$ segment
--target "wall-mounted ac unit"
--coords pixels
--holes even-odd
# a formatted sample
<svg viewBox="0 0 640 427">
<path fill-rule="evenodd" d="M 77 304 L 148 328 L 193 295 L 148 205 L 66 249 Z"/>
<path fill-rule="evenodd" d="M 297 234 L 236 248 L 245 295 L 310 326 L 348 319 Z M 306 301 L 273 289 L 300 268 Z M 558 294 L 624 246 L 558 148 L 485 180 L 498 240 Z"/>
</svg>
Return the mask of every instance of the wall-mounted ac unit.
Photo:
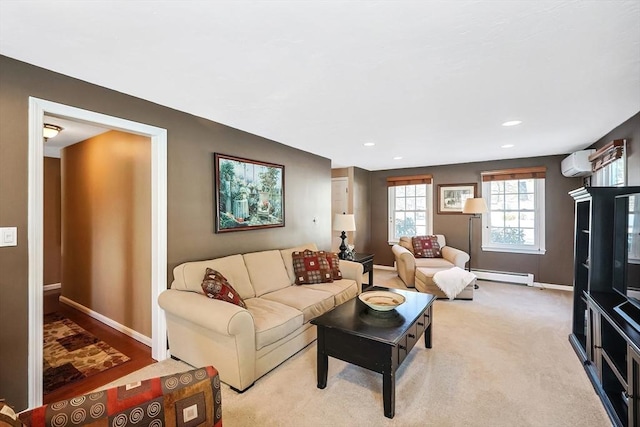
<svg viewBox="0 0 640 427">
<path fill-rule="evenodd" d="M 566 177 L 579 177 L 586 176 L 591 174 L 591 162 L 589 161 L 589 157 L 595 150 L 592 149 L 588 150 L 584 150 L 575 152 L 566 157 L 561 163 L 562 174 Z"/>
</svg>

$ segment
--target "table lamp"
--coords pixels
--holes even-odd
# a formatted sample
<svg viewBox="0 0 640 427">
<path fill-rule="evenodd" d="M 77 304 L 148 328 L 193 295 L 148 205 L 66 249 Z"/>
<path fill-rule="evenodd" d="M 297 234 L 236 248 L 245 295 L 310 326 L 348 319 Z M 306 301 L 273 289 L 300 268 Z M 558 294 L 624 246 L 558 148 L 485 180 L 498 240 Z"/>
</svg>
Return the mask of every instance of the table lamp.
<svg viewBox="0 0 640 427">
<path fill-rule="evenodd" d="M 345 241 L 347 237 L 346 232 L 349 231 L 356 231 L 355 223 L 355 219 L 353 214 L 335 214 L 333 222 L 333 230 L 337 231 L 341 231 L 341 236 L 342 242 L 340 246 L 340 252 L 338 255 L 339 258 L 344 260 L 347 259 L 347 253 L 346 251 L 347 247 Z"/>
</svg>

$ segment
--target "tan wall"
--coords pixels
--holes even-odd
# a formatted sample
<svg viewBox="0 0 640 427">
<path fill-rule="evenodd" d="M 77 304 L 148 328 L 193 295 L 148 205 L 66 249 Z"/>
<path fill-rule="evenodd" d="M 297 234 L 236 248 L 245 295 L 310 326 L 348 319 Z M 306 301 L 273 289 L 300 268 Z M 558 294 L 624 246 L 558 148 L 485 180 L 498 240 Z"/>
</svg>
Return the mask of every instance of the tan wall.
<svg viewBox="0 0 640 427">
<path fill-rule="evenodd" d="M 27 248 L 28 172 L 28 101 L 31 96 L 167 129 L 168 135 L 168 248 L 167 280 L 172 281 L 172 268 L 184 261 L 212 258 L 237 253 L 287 247 L 314 241 L 321 249 L 331 249 L 331 160 L 207 120 L 5 57 L 0 55 L 0 226 L 18 226 L 18 247 L 0 248 L 0 325 L 12 325 L 0 329 L 0 394 L 19 410 L 26 408 L 28 384 L 28 253 Z M 214 232 L 213 152 L 285 165 L 285 227 L 218 234 Z"/>
<path fill-rule="evenodd" d="M 62 152 L 63 260 L 62 295 L 146 336 L 151 337 L 151 240 L 151 143 L 149 138 L 116 131 L 111 131 L 65 148 Z"/>
<path fill-rule="evenodd" d="M 540 282 L 571 285 L 573 281 L 572 269 L 573 255 L 573 200 L 567 192 L 580 186 L 582 181 L 578 178 L 566 178 L 561 175 L 560 162 L 566 156 L 550 156 L 534 158 L 504 160 L 463 164 L 381 171 L 373 172 L 371 176 L 371 231 L 372 249 L 375 253 L 375 263 L 385 265 L 393 265 L 394 259 L 391 248 L 387 243 L 387 226 L 388 208 L 386 178 L 392 176 L 427 174 L 433 174 L 434 198 L 433 202 L 434 220 L 434 232 L 446 236 L 447 244 L 468 251 L 468 215 L 457 215 L 437 214 L 437 184 L 477 183 L 481 195 L 480 173 L 484 171 L 531 166 L 547 166 L 547 174 L 545 190 L 546 198 L 546 247 L 547 251 L 545 255 L 514 254 L 481 251 L 481 220 L 474 220 L 474 232 L 472 252 L 472 267 L 482 269 L 513 272 L 533 273 L 536 281 Z"/>
<path fill-rule="evenodd" d="M 43 226 L 44 230 L 43 243 L 43 255 L 44 259 L 43 278 L 44 285 L 51 284 L 56 284 L 61 282 L 61 257 L 62 253 L 61 244 L 61 179 L 60 158 L 44 157 L 44 163 L 43 218 Z"/>
<path fill-rule="evenodd" d="M 347 178 L 348 198 L 348 213 L 353 213 L 356 225 L 356 232 L 347 232 L 347 241 L 355 246 L 356 252 L 370 253 L 370 213 L 369 206 L 370 202 L 369 185 L 369 171 L 354 167 L 331 169 L 331 178 Z"/>
</svg>

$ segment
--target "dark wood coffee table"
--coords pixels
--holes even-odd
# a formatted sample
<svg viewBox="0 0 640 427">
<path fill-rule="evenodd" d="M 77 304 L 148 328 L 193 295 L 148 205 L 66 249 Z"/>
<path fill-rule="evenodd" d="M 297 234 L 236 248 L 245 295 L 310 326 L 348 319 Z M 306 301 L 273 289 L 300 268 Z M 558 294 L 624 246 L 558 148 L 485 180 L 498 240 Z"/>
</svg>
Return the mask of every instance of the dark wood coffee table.
<svg viewBox="0 0 640 427">
<path fill-rule="evenodd" d="M 340 305 L 331 311 L 311 321 L 317 328 L 317 387 L 323 390 L 327 385 L 328 355 L 382 374 L 383 378 L 383 393 L 384 415 L 389 418 L 393 418 L 395 413 L 395 374 L 397 369 L 409 353 L 419 338 L 424 333 L 425 346 L 431 349 L 432 305 L 436 297 L 430 294 L 377 287 L 372 287 L 367 291 L 386 290 L 403 295 L 407 299 L 404 303 L 391 312 L 373 312 L 357 297 Z"/>
</svg>

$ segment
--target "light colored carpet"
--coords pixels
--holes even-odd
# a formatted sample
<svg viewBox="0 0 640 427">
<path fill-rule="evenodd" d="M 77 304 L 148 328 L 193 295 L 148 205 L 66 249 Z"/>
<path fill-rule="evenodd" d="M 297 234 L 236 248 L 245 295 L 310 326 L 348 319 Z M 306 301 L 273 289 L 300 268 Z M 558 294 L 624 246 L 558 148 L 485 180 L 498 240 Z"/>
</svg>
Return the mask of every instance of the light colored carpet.
<svg viewBox="0 0 640 427">
<path fill-rule="evenodd" d="M 568 340 L 571 318 L 571 292 L 480 281 L 473 301 L 435 301 L 434 308 L 433 349 L 426 349 L 422 338 L 399 369 L 396 379 L 396 414 L 393 420 L 383 417 L 381 375 L 329 357 L 328 385 L 323 391 L 316 387 L 316 344 L 312 344 L 260 379 L 246 393 L 238 394 L 223 385 L 223 422 L 226 427 L 262 425 L 277 426 L 450 426 L 566 426 L 599 427 L 612 425 Z M 191 369 L 189 365 L 174 360 L 153 365 L 119 380 L 120 384 L 143 378 Z M 405 288 L 394 273 L 376 269 L 374 273 L 375 283 L 390 287 Z"/>
</svg>

